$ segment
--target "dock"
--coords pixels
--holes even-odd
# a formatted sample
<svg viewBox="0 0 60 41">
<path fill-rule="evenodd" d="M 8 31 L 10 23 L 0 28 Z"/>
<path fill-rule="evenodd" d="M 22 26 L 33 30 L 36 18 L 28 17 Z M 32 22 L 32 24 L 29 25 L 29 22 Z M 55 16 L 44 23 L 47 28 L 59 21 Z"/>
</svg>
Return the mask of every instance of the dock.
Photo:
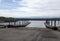
<svg viewBox="0 0 60 41">
<path fill-rule="evenodd" d="M 60 32 L 59 31 L 55 31 L 47 28 L 39 28 L 35 27 L 37 28 L 29 27 L 22 27 L 18 28 L 0 28 L 0 41 L 60 41 Z"/>
</svg>

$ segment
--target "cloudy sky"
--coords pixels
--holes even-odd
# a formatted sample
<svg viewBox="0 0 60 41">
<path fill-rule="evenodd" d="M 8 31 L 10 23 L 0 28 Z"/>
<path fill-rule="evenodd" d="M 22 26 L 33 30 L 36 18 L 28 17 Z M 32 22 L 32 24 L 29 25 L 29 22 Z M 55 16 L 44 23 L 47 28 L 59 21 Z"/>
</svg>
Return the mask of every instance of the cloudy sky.
<svg viewBox="0 0 60 41">
<path fill-rule="evenodd" d="M 60 16 L 60 0 L 0 0 L 0 16 L 9 17 L 22 17 L 35 16 Z"/>
</svg>

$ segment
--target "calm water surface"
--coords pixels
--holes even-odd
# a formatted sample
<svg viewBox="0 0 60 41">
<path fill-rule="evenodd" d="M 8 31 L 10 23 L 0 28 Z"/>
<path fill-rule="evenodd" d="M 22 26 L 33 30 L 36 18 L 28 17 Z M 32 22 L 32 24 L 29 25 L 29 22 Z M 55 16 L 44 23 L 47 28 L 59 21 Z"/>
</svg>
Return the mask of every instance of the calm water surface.
<svg viewBox="0 0 60 41">
<path fill-rule="evenodd" d="M 31 23 L 26 27 L 34 27 L 45 28 L 44 22 L 46 21 L 30 21 Z"/>
</svg>

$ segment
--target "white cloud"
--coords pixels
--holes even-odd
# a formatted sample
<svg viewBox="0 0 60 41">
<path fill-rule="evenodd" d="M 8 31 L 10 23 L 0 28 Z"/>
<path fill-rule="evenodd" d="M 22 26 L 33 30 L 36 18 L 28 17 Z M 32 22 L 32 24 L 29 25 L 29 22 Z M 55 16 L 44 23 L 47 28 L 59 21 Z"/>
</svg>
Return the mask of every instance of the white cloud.
<svg viewBox="0 0 60 41">
<path fill-rule="evenodd" d="M 13 2 L 16 2 L 16 0 L 13 0 Z"/>
<path fill-rule="evenodd" d="M 60 0 L 23 0 L 20 2 L 18 3 L 24 7 L 19 7 L 15 9 L 7 10 L 0 10 L 0 16 L 4 16 L 13 17 L 18 17 L 31 16 L 60 16 Z M 17 2 L 14 0 L 13 0 L 13 2 Z"/>
</svg>

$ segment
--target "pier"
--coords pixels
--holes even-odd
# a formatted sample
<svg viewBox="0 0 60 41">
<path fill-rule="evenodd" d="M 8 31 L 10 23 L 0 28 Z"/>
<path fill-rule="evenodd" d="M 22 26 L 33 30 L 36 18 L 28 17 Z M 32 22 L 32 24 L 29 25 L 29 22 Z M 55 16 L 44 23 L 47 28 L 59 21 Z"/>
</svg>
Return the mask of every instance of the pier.
<svg viewBox="0 0 60 41">
<path fill-rule="evenodd" d="M 9 27 L 7 28 L 12 27 L 25 27 L 29 24 L 31 23 L 29 22 L 28 21 L 33 21 L 31 20 L 36 21 L 46 21 L 45 24 L 46 28 L 47 28 L 51 29 L 49 28 L 58 30 L 59 29 L 60 30 L 59 28 L 60 26 L 58 26 L 56 25 L 56 21 L 60 21 L 60 18 L 7 18 L 9 19 L 4 18 L 6 19 L 1 19 L 1 21 L 8 22 L 9 22 L 9 25 L 5 25 L 1 26 L 1 27 L 5 26 L 3 27 Z M 20 21 L 18 26 L 16 23 L 17 22 Z M 15 24 L 11 25 L 11 23 L 12 22 Z M 27 21 L 27 22 L 26 24 L 24 21 Z M 58 22 L 58 24 L 59 24 L 59 23 Z"/>
<path fill-rule="evenodd" d="M 31 23 L 29 22 L 25 23 L 24 21 L 33 21 L 31 20 L 36 21 L 47 21 L 44 23 L 47 29 L 48 28 L 51 29 L 49 28 L 56 30 L 60 30 L 60 27 L 59 29 L 60 26 L 59 26 L 56 25 L 56 21 L 60 21 L 60 18 L 3 18 L 5 19 L 1 18 L 0 21 L 1 23 L 1 21 L 5 22 L 9 22 L 9 25 L 3 25 L 0 27 L 4 27 L 2 26 L 7 27 L 25 27 L 29 24 Z M 15 25 L 17 24 L 15 23 L 19 21 L 23 21 L 18 23 L 20 24 L 19 25 Z M 11 25 L 11 23 L 12 22 L 15 24 Z M 59 23 L 58 22 L 58 24 L 59 24 Z"/>
<path fill-rule="evenodd" d="M 27 27 L 20 27 L 12 28 L 14 27 L 8 28 L 9 27 L 5 28 L 0 28 L 0 41 L 60 41 L 60 31 L 50 29 L 46 28 L 41 28 L 35 27 L 37 28 L 29 27 L 31 28 Z M 14 22 L 14 25 L 16 25 L 16 21 L 29 21 L 27 20 L 33 21 L 31 20 L 38 21 L 36 20 L 41 21 L 47 21 L 45 22 L 49 25 L 47 26 L 51 25 L 49 26 L 53 27 L 51 26 L 56 27 L 56 21 L 60 21 L 60 18 L 16 18 L 16 20 L 12 22 Z M 10 22 L 12 21 L 8 21 L 4 20 L 2 21 L 9 22 L 10 25 L 11 23 Z M 22 22 L 22 24 L 23 24 L 23 23 Z M 58 24 L 59 24 L 59 23 L 58 22 Z M 54 24 L 54 25 L 53 26 L 53 24 Z"/>
<path fill-rule="evenodd" d="M 33 21 L 31 20 L 38 21 L 36 20 L 41 21 L 46 21 L 45 24 L 46 28 L 48 28 L 54 30 L 60 30 L 60 24 L 58 27 L 56 21 L 57 23 L 57 20 L 59 25 L 60 18 L 17 18 L 17 20 L 28 20 Z"/>
</svg>

